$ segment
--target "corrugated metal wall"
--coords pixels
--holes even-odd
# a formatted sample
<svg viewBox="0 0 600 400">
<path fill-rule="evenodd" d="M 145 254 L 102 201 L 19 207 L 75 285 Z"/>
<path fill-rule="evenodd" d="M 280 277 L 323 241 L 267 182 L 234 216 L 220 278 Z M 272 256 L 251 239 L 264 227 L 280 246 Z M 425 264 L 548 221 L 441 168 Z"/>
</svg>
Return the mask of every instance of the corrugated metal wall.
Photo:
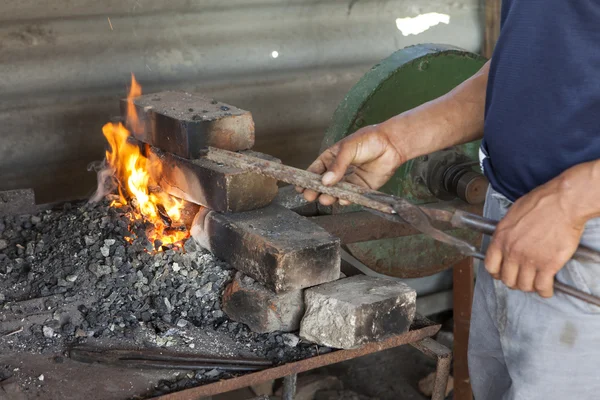
<svg viewBox="0 0 600 400">
<path fill-rule="evenodd" d="M 369 67 L 399 48 L 422 42 L 450 43 L 477 52 L 482 39 L 479 0 L 350 0 L 346 1 L 326 0 L 170 0 L 4 0 L 0 6 L 0 188 L 35 187 L 38 203 L 88 194 L 95 183 L 95 174 L 85 171 L 88 162 L 102 158 L 104 143 L 100 128 L 103 124 L 118 114 L 118 99 L 124 95 L 132 71 L 146 92 L 180 88 L 204 93 L 253 112 L 257 129 L 257 149 L 279 157 L 288 164 L 304 167 L 316 156 L 324 131 L 335 108 L 347 91 Z M 396 19 L 432 12 L 450 15 L 449 24 L 441 23 L 417 35 L 404 36 L 396 26 Z"/>
</svg>

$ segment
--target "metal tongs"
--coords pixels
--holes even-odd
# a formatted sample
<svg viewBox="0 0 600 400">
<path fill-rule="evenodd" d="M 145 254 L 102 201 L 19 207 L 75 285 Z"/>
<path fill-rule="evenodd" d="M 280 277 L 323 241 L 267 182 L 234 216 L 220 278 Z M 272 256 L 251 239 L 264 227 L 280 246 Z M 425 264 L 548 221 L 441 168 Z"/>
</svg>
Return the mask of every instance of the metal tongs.
<svg viewBox="0 0 600 400">
<path fill-rule="evenodd" d="M 311 172 L 288 166 L 269 160 L 261 159 L 250 155 L 209 147 L 202 153 L 205 158 L 217 163 L 253 172 L 304 188 L 309 189 L 357 204 L 374 213 L 393 222 L 407 223 L 419 231 L 430 236 L 434 239 L 455 247 L 465 255 L 484 260 L 484 255 L 479 252 L 477 248 L 467 242 L 446 233 L 433 226 L 432 221 L 436 221 L 449 223 L 452 227 L 470 229 L 491 236 L 495 230 L 497 222 L 457 210 L 453 211 L 423 207 L 412 204 L 408 200 L 342 181 L 332 186 L 326 186 L 322 184 L 320 175 Z M 581 291 L 565 284 L 555 281 L 554 288 L 559 291 L 600 307 L 600 298 Z M 574 255 L 574 259 L 581 261 L 600 263 L 600 254 L 589 249 L 580 247 Z"/>
<path fill-rule="evenodd" d="M 430 236 L 434 239 L 453 246 L 466 256 L 470 256 L 481 260 L 485 260 L 485 255 L 474 246 L 463 240 L 448 234 L 433 226 L 432 221 L 448 223 L 454 228 L 469 229 L 490 236 L 494 234 L 498 222 L 478 215 L 459 210 L 422 207 L 415 205 L 404 199 L 377 192 L 364 195 L 369 198 L 389 205 L 395 213 L 387 213 L 371 209 L 367 210 L 381 217 L 394 222 L 407 223 L 421 232 Z M 554 285 L 555 290 L 600 307 L 600 298 L 555 280 Z M 580 245 L 571 258 L 580 262 L 587 262 L 600 263 L 600 253 Z"/>
</svg>

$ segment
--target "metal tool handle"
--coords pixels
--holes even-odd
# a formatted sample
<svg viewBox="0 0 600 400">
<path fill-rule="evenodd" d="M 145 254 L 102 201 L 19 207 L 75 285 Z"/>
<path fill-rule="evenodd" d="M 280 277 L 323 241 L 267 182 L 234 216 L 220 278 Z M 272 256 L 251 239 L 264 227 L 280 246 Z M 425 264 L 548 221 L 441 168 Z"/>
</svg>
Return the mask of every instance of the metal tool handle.
<svg viewBox="0 0 600 400">
<path fill-rule="evenodd" d="M 451 222 L 453 226 L 471 229 L 489 236 L 494 234 L 498 222 L 493 220 L 489 219 L 473 214 L 457 210 L 454 214 L 453 218 Z M 600 253 L 583 246 L 579 246 L 573 255 L 571 259 L 581 262 L 585 262 L 600 263 Z"/>
<path fill-rule="evenodd" d="M 600 297 L 598 297 L 582 291 L 571 286 L 562 283 L 556 280 L 556 277 L 553 286 L 554 290 L 569 295 L 578 299 L 586 302 L 600 307 Z M 473 257 L 481 260 L 485 260 L 485 255 L 479 252 L 472 255 Z"/>
<path fill-rule="evenodd" d="M 497 221 L 461 211 L 457 211 L 454 215 L 452 222 L 453 226 L 468 228 L 480 232 L 489 236 L 493 235 L 497 225 Z M 571 296 L 586 302 L 600 307 L 600 297 L 595 296 L 560 282 L 555 279 L 553 286 L 555 290 Z M 593 262 L 600 263 L 600 253 L 594 251 L 585 247 L 580 246 L 574 254 L 572 259 L 582 262 Z M 481 260 L 485 260 L 485 254 L 478 252 L 472 255 L 473 257 Z"/>
</svg>

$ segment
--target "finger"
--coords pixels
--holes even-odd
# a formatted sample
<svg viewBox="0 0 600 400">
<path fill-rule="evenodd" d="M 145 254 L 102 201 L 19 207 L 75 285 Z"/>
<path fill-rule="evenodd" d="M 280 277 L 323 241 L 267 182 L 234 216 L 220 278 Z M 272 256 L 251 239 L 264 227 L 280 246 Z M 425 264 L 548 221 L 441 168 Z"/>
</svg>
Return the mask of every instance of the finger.
<svg viewBox="0 0 600 400">
<path fill-rule="evenodd" d="M 492 241 L 487 250 L 484 263 L 486 269 L 494 279 L 500 279 L 500 274 L 499 276 L 502 260 L 502 253 L 497 247 L 493 241 Z"/>
<path fill-rule="evenodd" d="M 308 202 L 312 202 L 316 200 L 319 195 L 320 194 L 312 190 L 308 190 L 308 189 L 303 192 L 304 199 L 308 201 Z"/>
<path fill-rule="evenodd" d="M 534 283 L 534 288 L 537 293 L 542 297 L 548 298 L 553 296 L 554 274 L 549 272 L 539 272 L 536 276 Z"/>
<path fill-rule="evenodd" d="M 519 271 L 519 264 L 513 261 L 507 259 L 502 262 L 501 270 L 500 273 L 502 282 L 508 287 L 512 289 L 516 289 L 517 278 Z"/>
<path fill-rule="evenodd" d="M 333 205 L 337 200 L 338 199 L 334 197 L 329 195 L 323 194 L 320 196 L 319 197 L 319 201 L 322 205 L 327 206 Z"/>
<path fill-rule="evenodd" d="M 320 175 L 327 171 L 327 164 L 332 162 L 335 157 L 334 152 L 336 145 L 322 153 L 307 169 L 307 171 Z M 303 193 L 306 200 L 311 202 L 316 200 L 319 194 L 317 192 L 307 189 L 296 186 L 296 191 L 299 193 Z"/>
<path fill-rule="evenodd" d="M 344 176 L 348 168 L 354 159 L 356 154 L 356 144 L 350 145 L 342 145 L 332 164 L 329 166 L 328 171 L 323 175 L 322 182 L 325 185 L 330 186 L 335 184 L 341 180 Z"/>
<path fill-rule="evenodd" d="M 332 152 L 332 151 L 328 149 L 317 158 L 307 169 L 307 171 L 320 175 L 324 173 L 327 169 L 327 161 L 332 161 L 335 157 Z"/>
<path fill-rule="evenodd" d="M 340 199 L 339 202 L 340 205 L 343 206 L 348 206 L 352 203 L 350 201 L 342 199 Z"/>
<path fill-rule="evenodd" d="M 521 266 L 518 272 L 517 283 L 517 288 L 522 291 L 526 292 L 530 292 L 534 291 L 534 282 L 536 277 L 537 271 L 533 266 L 526 265 L 528 266 Z"/>
</svg>

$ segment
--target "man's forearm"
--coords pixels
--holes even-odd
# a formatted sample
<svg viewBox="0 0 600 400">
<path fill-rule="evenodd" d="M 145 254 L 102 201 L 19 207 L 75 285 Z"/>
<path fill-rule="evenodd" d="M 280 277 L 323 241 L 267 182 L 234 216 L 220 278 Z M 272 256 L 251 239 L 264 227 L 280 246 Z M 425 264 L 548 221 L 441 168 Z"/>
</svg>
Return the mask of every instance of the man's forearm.
<svg viewBox="0 0 600 400">
<path fill-rule="evenodd" d="M 593 218 L 600 217 L 600 184 L 600 160 L 596 160 L 574 166 L 564 172 L 543 186 L 549 186 L 558 193 L 558 201 L 564 212 L 570 215 L 577 224 L 583 225 L 589 220 Z"/>
<path fill-rule="evenodd" d="M 485 101 L 489 68 L 489 60 L 477 73 L 447 94 L 388 120 L 380 125 L 383 130 L 387 131 L 392 142 L 400 154 L 407 160 L 412 159 L 448 147 L 480 139 L 483 135 Z"/>
</svg>

